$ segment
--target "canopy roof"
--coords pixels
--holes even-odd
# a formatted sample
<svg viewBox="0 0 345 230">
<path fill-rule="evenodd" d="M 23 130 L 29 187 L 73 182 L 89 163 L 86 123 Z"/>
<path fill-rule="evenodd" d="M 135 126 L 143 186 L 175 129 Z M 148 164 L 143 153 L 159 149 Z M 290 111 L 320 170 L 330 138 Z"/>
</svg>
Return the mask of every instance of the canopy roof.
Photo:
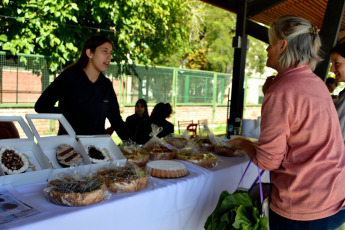
<svg viewBox="0 0 345 230">
<path fill-rule="evenodd" d="M 308 20 L 319 28 L 321 29 L 323 25 L 327 7 L 328 2 L 331 2 L 332 0 L 326 1 L 328 0 L 249 0 L 247 11 L 247 15 L 250 20 L 266 25 L 270 25 L 274 20 L 281 16 L 286 15 L 294 15 L 299 16 Z M 237 14 L 237 0 L 202 0 L 202 1 L 216 6 L 232 12 Z M 341 21 L 340 27 L 339 34 L 337 38 L 338 42 L 343 42 L 345 39 L 345 19 L 344 17 L 336 19 Z M 341 8 L 343 4 L 341 0 L 333 0 L 333 2 L 337 1 L 340 3 L 337 8 Z"/>
<path fill-rule="evenodd" d="M 245 73 L 246 45 L 242 44 L 248 44 L 247 35 L 249 35 L 267 43 L 268 43 L 268 25 L 281 16 L 286 15 L 295 15 L 308 20 L 313 24 L 320 28 L 320 36 L 322 41 L 323 61 L 319 63 L 313 72 L 321 78 L 325 79 L 329 70 L 329 63 L 330 51 L 336 43 L 345 42 L 345 20 L 344 18 L 345 0 L 202 0 L 202 1 L 219 7 L 237 14 L 236 31 L 236 35 L 233 41 L 234 53 L 233 75 L 231 97 L 231 108 L 228 102 L 228 119 L 227 136 L 229 139 L 231 133 L 238 124 L 234 121 L 238 118 L 243 118 L 243 103 L 244 91 L 243 86 Z"/>
</svg>

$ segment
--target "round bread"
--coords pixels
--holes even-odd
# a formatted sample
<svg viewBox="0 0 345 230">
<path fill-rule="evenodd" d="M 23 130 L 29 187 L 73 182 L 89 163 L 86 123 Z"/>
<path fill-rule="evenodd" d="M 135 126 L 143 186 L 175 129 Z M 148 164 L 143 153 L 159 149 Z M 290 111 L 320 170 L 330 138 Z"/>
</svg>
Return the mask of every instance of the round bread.
<svg viewBox="0 0 345 230">
<path fill-rule="evenodd" d="M 180 148 L 179 149 L 183 148 L 187 145 L 188 141 L 186 138 L 182 137 L 166 137 L 168 138 L 164 138 L 164 141 L 172 146 L 176 148 Z"/>
<path fill-rule="evenodd" d="M 147 147 L 143 148 L 143 152 L 144 151 L 148 152 L 150 160 L 171 160 L 176 158 L 176 150 L 174 149 L 168 149 L 167 147 L 161 146 L 155 146 L 151 148 Z"/>
<path fill-rule="evenodd" d="M 148 177 L 147 173 L 143 170 L 139 168 L 129 167 L 120 167 L 112 169 L 100 170 L 99 169 L 98 174 L 103 178 L 104 178 L 106 184 L 110 191 L 115 193 L 120 192 L 132 192 L 140 190 L 146 187 L 148 179 Z"/>
<path fill-rule="evenodd" d="M 149 155 L 147 153 L 136 150 L 131 151 L 131 152 L 124 150 L 122 150 L 122 152 L 127 159 L 128 162 L 134 164 L 139 167 L 142 167 L 146 165 L 149 160 Z"/>
<path fill-rule="evenodd" d="M 2 147 L 0 151 L 0 159 L 1 165 L 0 163 L 1 168 L 4 173 L 9 175 L 22 173 L 26 171 L 28 169 L 29 165 L 28 159 L 21 153 L 14 149 L 9 147 Z"/>
<path fill-rule="evenodd" d="M 109 159 L 108 155 L 102 150 L 97 147 L 93 145 L 90 145 L 86 147 L 86 152 L 87 152 L 91 162 L 95 164 L 108 161 Z"/>
<path fill-rule="evenodd" d="M 155 160 L 157 161 L 152 161 L 146 164 L 146 172 L 152 176 L 154 177 L 165 178 L 177 178 L 182 177 L 188 175 L 188 171 L 185 165 L 181 163 L 176 161 L 166 160 Z"/>
<path fill-rule="evenodd" d="M 71 177 L 67 177 L 62 180 L 58 179 L 50 181 L 47 185 L 44 191 L 49 201 L 55 204 L 65 206 L 83 206 L 93 204 L 101 201 L 104 199 L 106 192 L 106 186 L 104 182 L 101 178 L 89 178 L 82 181 L 76 180 Z"/>
<path fill-rule="evenodd" d="M 227 145 L 223 144 L 221 145 L 215 145 L 214 148 L 214 152 L 219 155 L 230 157 L 238 157 L 242 156 L 246 154 L 243 150 L 237 147 L 231 145 Z"/>
<path fill-rule="evenodd" d="M 181 152 L 177 154 L 177 159 L 184 160 L 205 168 L 212 168 L 216 166 L 218 161 L 217 157 L 213 154 L 208 152 L 201 152 L 197 154 L 189 152 Z"/>
</svg>

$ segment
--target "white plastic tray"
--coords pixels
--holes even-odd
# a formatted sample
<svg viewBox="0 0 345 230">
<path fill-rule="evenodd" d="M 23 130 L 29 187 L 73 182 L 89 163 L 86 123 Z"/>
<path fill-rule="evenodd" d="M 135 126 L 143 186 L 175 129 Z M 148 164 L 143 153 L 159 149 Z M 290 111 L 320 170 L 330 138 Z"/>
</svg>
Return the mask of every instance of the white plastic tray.
<svg viewBox="0 0 345 230">
<path fill-rule="evenodd" d="M 14 186 L 42 182 L 46 181 L 51 171 L 51 168 L 49 164 L 47 159 L 41 150 L 36 144 L 34 140 L 34 136 L 26 123 L 22 117 L 18 116 L 0 116 L 0 121 L 5 122 L 18 122 L 23 130 L 27 137 L 28 138 L 22 138 L 4 139 L 0 140 L 0 148 L 5 147 L 11 147 L 22 153 L 27 155 L 33 167 L 29 167 L 27 171 L 24 173 L 12 175 L 7 175 L 0 169 L 0 185 L 10 184 Z"/>
<path fill-rule="evenodd" d="M 49 162 L 52 166 L 53 170 L 52 175 L 66 171 L 58 162 L 56 158 L 56 148 L 62 144 L 66 144 L 70 145 L 83 157 L 83 161 L 79 167 L 84 167 L 86 168 L 81 170 L 86 171 L 90 170 L 91 162 L 89 158 L 86 154 L 85 150 L 81 144 L 76 140 L 75 132 L 69 123 L 62 114 L 26 114 L 26 118 L 32 130 L 37 141 L 37 145 L 48 158 Z M 68 134 L 66 135 L 51 136 L 41 137 L 38 133 L 32 120 L 41 119 L 58 120 L 64 128 Z"/>
<path fill-rule="evenodd" d="M 92 171 L 97 170 L 107 164 L 111 162 L 116 163 L 119 165 L 125 165 L 127 160 L 121 151 L 111 138 L 109 135 L 95 135 L 93 136 L 77 136 L 77 138 L 80 144 L 84 147 L 85 152 L 86 156 L 87 154 L 85 147 L 89 145 L 93 145 L 99 148 L 99 149 L 103 149 L 107 150 L 110 161 L 108 162 L 104 162 L 96 164 L 92 164 Z"/>
</svg>

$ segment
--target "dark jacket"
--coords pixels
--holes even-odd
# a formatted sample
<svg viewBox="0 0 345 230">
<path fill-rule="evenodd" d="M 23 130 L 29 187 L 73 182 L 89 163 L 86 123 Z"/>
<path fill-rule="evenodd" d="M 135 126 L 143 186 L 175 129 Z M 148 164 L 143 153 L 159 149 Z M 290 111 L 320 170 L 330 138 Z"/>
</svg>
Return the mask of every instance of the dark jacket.
<svg viewBox="0 0 345 230">
<path fill-rule="evenodd" d="M 108 79 L 101 73 L 96 82 L 92 83 L 88 78 L 85 72 L 81 68 L 74 66 L 63 71 L 48 87 L 42 94 L 35 105 L 35 111 L 39 113 L 62 113 L 74 129 L 77 135 L 90 135 L 105 134 L 105 123 L 106 117 L 110 122 L 112 127 L 123 141 L 129 138 L 129 131 L 120 114 L 117 98 L 110 80 Z M 65 132 L 60 125 L 59 134 L 65 133 Z M 58 106 L 55 107 L 56 102 L 58 102 Z"/>
</svg>

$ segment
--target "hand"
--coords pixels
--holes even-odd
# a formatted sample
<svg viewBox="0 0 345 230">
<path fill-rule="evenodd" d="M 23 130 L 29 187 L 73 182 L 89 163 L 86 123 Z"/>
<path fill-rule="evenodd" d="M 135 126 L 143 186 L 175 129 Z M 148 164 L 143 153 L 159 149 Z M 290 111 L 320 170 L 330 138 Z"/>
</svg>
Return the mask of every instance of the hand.
<svg viewBox="0 0 345 230">
<path fill-rule="evenodd" d="M 110 127 L 106 129 L 105 132 L 105 133 L 110 135 L 111 136 L 114 131 L 115 130 L 111 127 Z"/>
<path fill-rule="evenodd" d="M 262 88 L 263 94 L 265 95 L 270 87 L 273 80 L 274 80 L 275 76 L 270 76 L 269 78 L 268 76 Z"/>
<path fill-rule="evenodd" d="M 256 152 L 255 148 L 256 144 L 248 139 L 243 137 L 237 137 L 237 138 L 229 140 L 226 144 L 235 146 L 240 148 L 247 153 L 247 155 L 251 158 Z"/>
</svg>

